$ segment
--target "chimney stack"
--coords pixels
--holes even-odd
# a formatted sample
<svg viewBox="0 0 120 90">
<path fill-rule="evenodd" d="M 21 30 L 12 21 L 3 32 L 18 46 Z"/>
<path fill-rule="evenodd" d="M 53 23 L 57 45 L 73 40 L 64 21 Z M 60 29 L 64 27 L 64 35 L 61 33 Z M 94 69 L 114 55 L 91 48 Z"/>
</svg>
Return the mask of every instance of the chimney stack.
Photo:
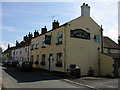
<svg viewBox="0 0 120 90">
<path fill-rule="evenodd" d="M 34 38 L 35 37 L 39 36 L 39 34 L 38 30 L 35 30 L 34 34 Z"/>
<path fill-rule="evenodd" d="M 28 36 L 30 40 L 31 40 L 33 36 L 32 33 L 29 32 Z"/>
<path fill-rule="evenodd" d="M 20 45 L 19 44 L 19 43 L 16 39 L 16 46 Z"/>
<path fill-rule="evenodd" d="M 81 16 L 90 16 L 90 6 L 88 6 L 88 4 L 83 3 L 83 5 L 81 7 Z"/>
<path fill-rule="evenodd" d="M 54 20 L 54 22 L 52 24 L 52 29 L 55 29 L 59 27 L 59 22 Z"/>
<path fill-rule="evenodd" d="M 41 28 L 41 34 L 45 34 L 47 31 L 46 25 L 44 28 Z"/>
<path fill-rule="evenodd" d="M 8 50 L 10 48 L 10 44 L 8 44 Z"/>
<path fill-rule="evenodd" d="M 23 41 L 24 39 L 25 43 L 28 39 L 27 35 L 23 37 Z"/>
</svg>

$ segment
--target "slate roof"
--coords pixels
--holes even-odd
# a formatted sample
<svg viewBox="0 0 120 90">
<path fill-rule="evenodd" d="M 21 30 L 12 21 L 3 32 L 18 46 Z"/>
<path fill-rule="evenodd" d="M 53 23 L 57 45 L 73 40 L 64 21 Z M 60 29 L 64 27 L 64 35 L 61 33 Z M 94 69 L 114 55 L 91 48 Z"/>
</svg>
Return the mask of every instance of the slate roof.
<svg viewBox="0 0 120 90">
<path fill-rule="evenodd" d="M 104 36 L 103 39 L 103 44 L 104 48 L 119 49 L 120 49 L 118 44 L 108 37 Z"/>
</svg>

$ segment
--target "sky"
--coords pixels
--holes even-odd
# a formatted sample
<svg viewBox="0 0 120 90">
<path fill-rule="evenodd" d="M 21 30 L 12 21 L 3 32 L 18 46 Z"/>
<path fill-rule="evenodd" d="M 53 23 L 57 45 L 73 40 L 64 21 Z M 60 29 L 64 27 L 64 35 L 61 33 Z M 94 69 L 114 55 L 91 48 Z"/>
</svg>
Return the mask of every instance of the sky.
<svg viewBox="0 0 120 90">
<path fill-rule="evenodd" d="M 34 30 L 38 30 L 41 34 L 41 28 L 44 28 L 42 27 L 47 26 L 47 30 L 51 30 L 51 26 L 52 22 L 54 19 L 59 21 L 61 25 L 67 22 L 80 16 L 81 16 L 81 10 L 80 6 L 84 3 L 86 3 L 91 7 L 90 10 L 92 19 L 95 20 L 98 25 L 102 25 L 104 30 L 103 33 L 104 36 L 108 36 L 109 37 L 116 42 L 117 42 L 118 36 L 118 19 L 119 21 L 118 16 L 118 1 L 120 0 L 103 0 L 105 1 L 99 0 L 93 0 L 92 2 L 88 0 L 79 0 L 48 0 L 44 0 L 44 3 L 43 0 L 26 0 L 26 2 L 22 0 L 2 0 L 2 2 L 0 2 L 0 21 L 1 19 L 0 28 L 0 47 L 2 47 L 4 51 L 6 49 L 9 42 L 10 46 L 14 46 L 17 39 L 20 43 L 22 41 L 23 37 L 24 36 L 28 34 L 30 32 L 34 33 Z M 53 19 L 52 16 L 55 16 Z"/>
</svg>

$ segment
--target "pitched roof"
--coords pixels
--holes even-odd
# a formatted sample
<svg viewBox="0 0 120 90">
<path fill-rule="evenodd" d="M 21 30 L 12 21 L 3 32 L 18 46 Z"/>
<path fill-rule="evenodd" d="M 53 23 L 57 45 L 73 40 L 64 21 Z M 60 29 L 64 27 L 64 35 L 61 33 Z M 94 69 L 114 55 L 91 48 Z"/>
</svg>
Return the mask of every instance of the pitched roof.
<svg viewBox="0 0 120 90">
<path fill-rule="evenodd" d="M 108 37 L 104 36 L 103 37 L 103 42 L 104 48 L 109 48 L 116 49 L 120 49 L 118 45 L 118 44 Z"/>
</svg>

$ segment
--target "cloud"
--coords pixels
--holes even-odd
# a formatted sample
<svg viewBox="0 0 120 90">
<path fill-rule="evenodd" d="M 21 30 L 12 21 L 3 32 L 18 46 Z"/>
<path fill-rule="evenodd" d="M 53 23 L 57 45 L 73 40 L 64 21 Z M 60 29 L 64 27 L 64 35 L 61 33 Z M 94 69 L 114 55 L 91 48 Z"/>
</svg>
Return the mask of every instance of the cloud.
<svg viewBox="0 0 120 90">
<path fill-rule="evenodd" d="M 108 30 L 104 30 L 103 33 L 104 36 L 108 36 L 109 37 L 117 43 L 118 43 L 118 26 L 116 25 L 112 25 Z"/>
<path fill-rule="evenodd" d="M 0 41 L 0 46 L 3 50 L 3 51 L 7 49 L 8 45 L 9 43 L 10 45 L 10 47 L 15 46 L 13 43 L 9 42 L 8 43 L 3 41 Z"/>
</svg>

